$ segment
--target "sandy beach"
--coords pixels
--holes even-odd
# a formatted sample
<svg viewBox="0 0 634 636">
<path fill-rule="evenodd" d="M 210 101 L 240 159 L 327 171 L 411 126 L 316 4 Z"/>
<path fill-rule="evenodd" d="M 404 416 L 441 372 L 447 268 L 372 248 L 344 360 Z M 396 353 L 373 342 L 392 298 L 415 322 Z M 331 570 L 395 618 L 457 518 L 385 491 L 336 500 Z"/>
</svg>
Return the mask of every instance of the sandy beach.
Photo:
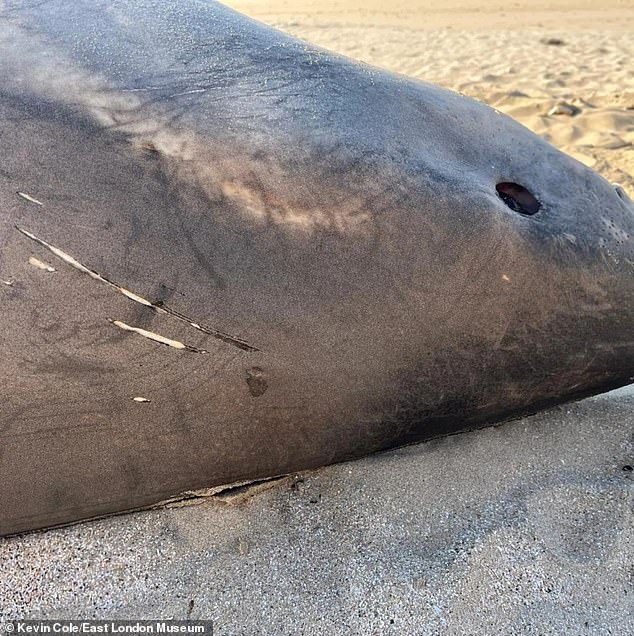
<svg viewBox="0 0 634 636">
<path fill-rule="evenodd" d="M 217 496 L 194 505 L 124 515 L 49 531 L 0 540 L 0 621 L 20 618 L 99 619 L 185 618 L 214 620 L 218 636 L 355 635 L 593 635 L 634 633 L 634 540 L 634 385 L 613 394 L 563 406 L 521 420 L 287 478 L 236 498 Z M 634 5 L 632 0 L 390 0 L 228 0 L 226 4 L 301 38 L 359 60 L 464 93 L 505 112 L 634 195 Z"/>
</svg>

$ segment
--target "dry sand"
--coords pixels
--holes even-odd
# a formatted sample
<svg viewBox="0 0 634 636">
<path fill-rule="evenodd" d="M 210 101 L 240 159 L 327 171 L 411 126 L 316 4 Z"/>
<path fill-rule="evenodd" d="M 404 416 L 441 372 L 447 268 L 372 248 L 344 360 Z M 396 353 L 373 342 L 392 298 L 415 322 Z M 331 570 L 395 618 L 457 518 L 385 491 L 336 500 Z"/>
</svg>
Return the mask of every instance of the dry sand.
<svg viewBox="0 0 634 636">
<path fill-rule="evenodd" d="M 213 618 L 221 635 L 290 634 L 365 635 L 506 634 L 634 634 L 634 495 L 631 466 L 634 462 L 634 396 L 631 389 L 618 396 L 590 400 L 496 428 L 437 441 L 293 478 L 235 507 L 216 500 L 199 506 L 124 516 L 63 529 L 0 541 L 0 618 L 36 617 L 163 618 Z M 634 12 L 632 1 L 566 0 L 541 1 L 461 0 L 440 1 L 232 0 L 229 4 L 299 36 L 351 56 L 470 94 L 508 113 L 634 193 Z M 580 109 L 576 116 L 546 114 L 561 100 Z"/>
</svg>

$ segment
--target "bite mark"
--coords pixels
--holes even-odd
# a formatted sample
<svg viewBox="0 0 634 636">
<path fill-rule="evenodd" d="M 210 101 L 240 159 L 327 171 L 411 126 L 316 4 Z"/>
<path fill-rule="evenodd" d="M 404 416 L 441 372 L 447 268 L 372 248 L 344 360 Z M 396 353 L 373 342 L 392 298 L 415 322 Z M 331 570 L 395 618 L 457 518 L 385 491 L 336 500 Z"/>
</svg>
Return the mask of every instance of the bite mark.
<svg viewBox="0 0 634 636">
<path fill-rule="evenodd" d="M 208 353 L 207 351 L 188 345 L 179 341 L 167 338 L 159 334 L 137 327 L 129 325 L 126 323 L 118 320 L 108 319 L 109 322 L 122 330 L 135 333 L 145 338 L 164 345 L 180 350 L 185 350 L 197 353 Z"/>
<path fill-rule="evenodd" d="M 154 303 L 106 278 L 94 270 L 85 266 L 72 256 L 28 231 L 16 225 L 16 229 L 25 236 L 48 250 L 68 265 L 115 290 L 134 302 L 138 303 L 149 308 L 159 314 L 169 315 L 187 324 L 195 329 L 247 352 L 257 352 L 261 350 L 241 339 L 221 331 L 202 325 L 179 312 L 164 305 L 159 306 Z"/>
</svg>

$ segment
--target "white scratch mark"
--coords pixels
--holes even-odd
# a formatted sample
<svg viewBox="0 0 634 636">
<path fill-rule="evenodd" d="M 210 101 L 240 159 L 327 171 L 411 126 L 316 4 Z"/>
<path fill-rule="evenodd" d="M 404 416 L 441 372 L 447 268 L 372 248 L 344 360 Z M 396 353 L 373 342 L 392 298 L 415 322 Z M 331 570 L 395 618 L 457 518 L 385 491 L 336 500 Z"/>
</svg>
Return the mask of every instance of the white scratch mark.
<svg viewBox="0 0 634 636">
<path fill-rule="evenodd" d="M 8 280 L 2 280 L 2 283 L 7 286 L 12 287 L 14 286 L 14 281 L 10 279 L 6 279 Z"/>
<path fill-rule="evenodd" d="M 103 281 L 113 286 L 125 296 L 134 301 L 141 304 L 152 308 L 159 313 L 168 313 L 152 303 L 146 299 L 122 287 L 116 286 L 118 285 L 113 285 L 104 279 L 100 277 L 99 278 Z"/>
<path fill-rule="evenodd" d="M 70 255 L 58 248 L 37 237 L 28 231 L 18 228 L 21 233 L 46 248 L 59 258 L 74 268 L 88 275 L 92 278 L 101 282 L 115 289 L 127 297 L 134 301 L 149 307 L 154 307 L 153 303 L 134 293 L 111 282 L 93 270 L 86 267 Z M 156 308 L 161 313 L 161 308 Z"/>
<path fill-rule="evenodd" d="M 43 206 L 43 203 L 26 193 L 19 191 L 17 193 L 18 197 L 19 196 L 27 201 L 28 201 L 39 206 Z"/>
<path fill-rule="evenodd" d="M 148 403 L 152 401 L 144 397 L 138 396 L 140 397 L 134 397 L 133 400 L 134 401 L 138 403 Z"/>
<path fill-rule="evenodd" d="M 197 353 L 208 353 L 207 351 L 188 345 L 179 341 L 167 338 L 159 334 L 137 327 L 129 325 L 121 321 L 117 320 L 108 319 L 112 324 L 125 331 L 132 332 L 152 341 L 180 350 L 185 350 Z"/>
<path fill-rule="evenodd" d="M 170 98 L 191 94 L 201 93 L 205 93 L 207 89 L 204 89 L 201 88 L 197 89 L 192 89 L 177 93 L 170 95 Z"/>
<path fill-rule="evenodd" d="M 193 321 L 185 315 L 164 305 L 159 306 L 137 294 L 107 279 L 94 270 L 85 266 L 72 256 L 51 244 L 19 226 L 15 226 L 20 233 L 47 249 L 67 264 L 81 272 L 117 291 L 131 300 L 147 307 L 159 314 L 169 315 L 208 335 L 223 341 L 245 351 L 253 352 L 260 350 L 245 341 L 224 332 L 205 326 Z"/>
<path fill-rule="evenodd" d="M 34 266 L 38 268 L 47 272 L 51 273 L 56 271 L 56 269 L 47 263 L 40 260 L 33 256 L 29 257 L 29 263 Z"/>
<path fill-rule="evenodd" d="M 505 282 L 509 282 L 511 281 L 510 277 L 507 274 L 503 274 L 502 276 L 502 280 L 507 281 Z"/>
</svg>

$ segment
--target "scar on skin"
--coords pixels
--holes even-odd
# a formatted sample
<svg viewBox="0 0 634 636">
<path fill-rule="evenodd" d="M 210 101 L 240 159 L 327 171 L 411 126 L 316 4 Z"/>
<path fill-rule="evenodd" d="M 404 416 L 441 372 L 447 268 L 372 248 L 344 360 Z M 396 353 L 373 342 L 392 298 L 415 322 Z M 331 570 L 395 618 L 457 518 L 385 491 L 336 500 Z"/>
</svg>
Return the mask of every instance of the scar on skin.
<svg viewBox="0 0 634 636">
<path fill-rule="evenodd" d="M 152 341 L 180 350 L 185 350 L 197 353 L 208 353 L 207 351 L 188 345 L 179 341 L 170 339 L 158 334 L 138 327 L 132 326 L 118 320 L 108 319 L 110 323 L 125 331 L 132 332 Z"/>
<path fill-rule="evenodd" d="M 113 289 L 135 302 L 145 306 L 160 314 L 169 315 L 208 335 L 248 352 L 257 352 L 259 349 L 238 338 L 224 332 L 202 325 L 183 314 L 164 305 L 159 306 L 154 303 L 106 278 L 94 270 L 87 267 L 70 255 L 19 226 L 15 226 L 19 232 L 48 250 L 70 266 Z"/>
<path fill-rule="evenodd" d="M 33 256 L 29 257 L 29 263 L 35 267 L 44 271 L 51 273 L 56 271 L 54 267 L 40 260 Z"/>
<path fill-rule="evenodd" d="M 23 199 L 39 206 L 43 206 L 43 203 L 26 193 L 19 191 L 16 194 Z"/>
</svg>

